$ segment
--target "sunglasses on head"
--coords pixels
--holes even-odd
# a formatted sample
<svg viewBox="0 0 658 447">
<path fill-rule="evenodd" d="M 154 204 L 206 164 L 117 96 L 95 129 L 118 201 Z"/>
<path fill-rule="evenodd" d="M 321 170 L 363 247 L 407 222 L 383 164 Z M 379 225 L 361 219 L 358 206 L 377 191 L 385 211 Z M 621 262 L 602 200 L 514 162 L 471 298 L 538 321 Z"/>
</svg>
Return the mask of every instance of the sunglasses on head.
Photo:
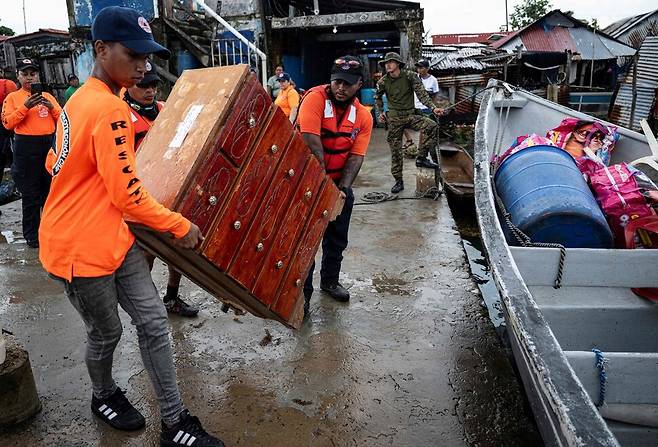
<svg viewBox="0 0 658 447">
<path fill-rule="evenodd" d="M 346 64 L 349 68 L 357 68 L 361 66 L 361 62 L 354 60 L 348 60 L 341 58 L 334 60 L 335 65 L 340 66 L 341 66 L 343 69 Z"/>
</svg>

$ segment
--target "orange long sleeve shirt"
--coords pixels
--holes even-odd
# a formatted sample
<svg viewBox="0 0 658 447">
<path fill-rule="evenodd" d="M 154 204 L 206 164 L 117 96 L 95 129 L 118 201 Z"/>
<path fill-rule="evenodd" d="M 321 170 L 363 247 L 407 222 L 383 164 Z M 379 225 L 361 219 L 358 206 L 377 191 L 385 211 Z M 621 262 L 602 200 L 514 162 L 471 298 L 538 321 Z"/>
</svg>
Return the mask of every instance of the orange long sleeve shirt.
<svg viewBox="0 0 658 447">
<path fill-rule="evenodd" d="M 31 93 L 23 89 L 21 89 L 7 95 L 4 101 L 2 109 L 2 122 L 6 129 L 13 130 L 16 134 L 23 135 L 40 136 L 54 134 L 56 122 L 62 110 L 54 97 L 45 91 L 42 96 L 47 99 L 54 105 L 50 111 L 45 105 L 40 104 L 28 110 L 24 103 Z"/>
<path fill-rule="evenodd" d="M 159 231 L 170 232 L 177 238 L 183 237 L 189 230 L 190 222 L 182 216 L 164 207 L 148 194 L 135 173 L 134 131 L 128 104 L 113 94 L 107 85 L 98 79 L 90 78 L 67 103 L 58 121 L 56 147 L 47 155 L 46 168 L 53 176 L 49 195 L 45 204 L 39 231 L 40 259 L 45 269 L 56 276 L 69 280 L 73 277 L 97 277 L 111 274 L 121 265 L 135 238 L 122 217 L 128 215 L 133 219 Z"/>
</svg>

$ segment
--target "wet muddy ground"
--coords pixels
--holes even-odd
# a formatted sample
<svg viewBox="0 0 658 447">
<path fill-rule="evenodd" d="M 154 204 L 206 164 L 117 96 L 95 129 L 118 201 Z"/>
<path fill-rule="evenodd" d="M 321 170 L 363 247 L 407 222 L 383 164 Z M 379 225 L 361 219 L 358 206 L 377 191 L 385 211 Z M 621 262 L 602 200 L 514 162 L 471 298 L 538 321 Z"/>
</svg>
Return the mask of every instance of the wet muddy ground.
<svg viewBox="0 0 658 447">
<path fill-rule="evenodd" d="M 208 430 L 220 435 L 228 446 L 528 446 L 540 444 L 535 427 L 527 415 L 521 390 L 468 269 L 460 239 L 446 199 L 399 200 L 373 205 L 359 205 L 354 208 L 349 245 L 344 257 L 342 283 L 349 288 L 353 299 L 345 305 L 318 291 L 312 298 L 310 317 L 297 334 L 274 322 L 222 313 L 220 303 L 188 281 L 183 281 L 182 294 L 202 309 L 195 319 L 171 318 L 171 334 L 182 396 L 191 413 L 198 415 Z M 37 252 L 18 242 L 0 244 L 0 321 L 28 351 L 43 408 L 33 420 L 0 432 L 0 446 L 156 446 L 159 432 L 158 409 L 139 355 L 135 332 L 124 312 L 124 336 L 115 355 L 115 379 L 147 419 L 147 428 L 132 434 L 120 433 L 99 423 L 90 413 L 90 386 L 84 363 L 84 327 L 59 286 L 47 278 L 39 264 Z M 377 131 L 354 192 L 358 203 L 365 192 L 386 191 L 393 185 L 389 172 L 389 153 L 382 130 Z M 1 229 L 20 236 L 19 201 L 2 207 Z M 406 160 L 404 198 L 414 197 L 415 167 Z M 153 274 L 157 286 L 164 292 L 167 271 L 160 263 Z"/>
</svg>

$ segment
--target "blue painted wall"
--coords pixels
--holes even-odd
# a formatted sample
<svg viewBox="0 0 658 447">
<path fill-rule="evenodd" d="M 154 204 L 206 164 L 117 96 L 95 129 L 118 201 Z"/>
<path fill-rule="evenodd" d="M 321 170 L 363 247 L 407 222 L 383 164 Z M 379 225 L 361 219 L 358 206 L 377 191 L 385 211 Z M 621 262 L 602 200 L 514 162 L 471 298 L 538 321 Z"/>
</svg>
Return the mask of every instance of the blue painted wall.
<svg viewBox="0 0 658 447">
<path fill-rule="evenodd" d="M 149 21 L 156 17 L 156 11 L 153 0 L 74 0 L 74 13 L 76 26 L 91 26 L 93 19 L 99 11 L 108 6 L 119 6 L 130 7 L 139 11 Z"/>
</svg>

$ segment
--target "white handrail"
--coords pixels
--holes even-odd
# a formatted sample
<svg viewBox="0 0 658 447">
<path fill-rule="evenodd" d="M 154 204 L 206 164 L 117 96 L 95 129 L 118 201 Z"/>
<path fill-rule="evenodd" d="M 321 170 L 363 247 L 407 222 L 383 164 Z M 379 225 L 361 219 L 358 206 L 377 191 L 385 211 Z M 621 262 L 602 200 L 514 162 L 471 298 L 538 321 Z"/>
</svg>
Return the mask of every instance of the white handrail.
<svg viewBox="0 0 658 447">
<path fill-rule="evenodd" d="M 263 52 L 220 16 L 202 0 L 194 0 L 195 3 L 200 6 L 210 15 L 214 18 L 230 32 L 243 43 L 249 47 L 253 51 L 261 58 L 261 74 L 263 87 L 267 85 L 267 55 Z"/>
</svg>

